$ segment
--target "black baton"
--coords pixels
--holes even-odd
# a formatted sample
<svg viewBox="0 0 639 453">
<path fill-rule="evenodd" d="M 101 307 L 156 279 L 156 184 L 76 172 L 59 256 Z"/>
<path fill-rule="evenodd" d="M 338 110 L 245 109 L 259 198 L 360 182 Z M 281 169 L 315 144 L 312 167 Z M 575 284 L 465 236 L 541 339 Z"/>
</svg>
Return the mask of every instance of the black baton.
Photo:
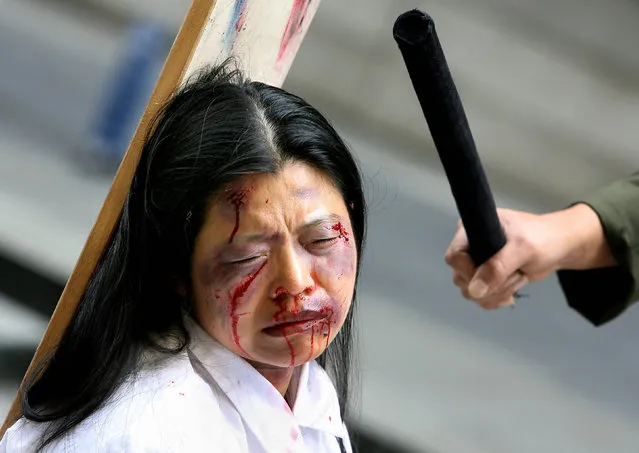
<svg viewBox="0 0 639 453">
<path fill-rule="evenodd" d="M 469 253 L 475 264 L 479 266 L 499 251 L 506 243 L 506 238 L 499 221 L 493 196 L 479 157 L 463 107 L 448 66 L 431 17 L 418 10 L 411 10 L 399 16 L 394 25 L 393 34 L 405 61 L 406 66 L 449 182 L 454 199 L 469 241 Z"/>
</svg>

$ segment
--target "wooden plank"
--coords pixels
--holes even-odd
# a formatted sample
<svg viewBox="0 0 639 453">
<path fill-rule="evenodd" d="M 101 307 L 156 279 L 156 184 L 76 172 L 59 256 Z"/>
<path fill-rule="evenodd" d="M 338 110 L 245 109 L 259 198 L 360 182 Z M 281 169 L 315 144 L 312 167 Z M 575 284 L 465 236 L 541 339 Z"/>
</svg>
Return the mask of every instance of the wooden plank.
<svg viewBox="0 0 639 453">
<path fill-rule="evenodd" d="M 169 97 L 187 78 L 204 65 L 221 61 L 231 54 L 236 57 L 241 67 L 250 78 L 277 86 L 282 84 L 321 0 L 255 0 L 194 0 L 176 38 L 150 100 L 82 252 L 67 283 L 26 375 L 30 375 L 40 361 L 56 346 L 73 316 L 87 284 L 116 225 L 138 164 L 149 125 L 161 106 Z M 0 439 L 20 415 L 20 397 L 25 381 L 24 381 L 0 431 Z"/>
</svg>

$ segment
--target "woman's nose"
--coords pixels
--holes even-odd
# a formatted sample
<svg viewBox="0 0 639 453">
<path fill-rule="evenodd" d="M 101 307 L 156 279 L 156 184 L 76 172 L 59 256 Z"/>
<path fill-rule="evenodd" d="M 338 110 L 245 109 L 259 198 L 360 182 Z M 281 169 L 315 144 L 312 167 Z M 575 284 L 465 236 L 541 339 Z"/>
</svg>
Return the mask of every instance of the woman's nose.
<svg viewBox="0 0 639 453">
<path fill-rule="evenodd" d="M 293 246 L 286 245 L 281 252 L 277 265 L 278 269 L 278 276 L 274 292 L 276 297 L 284 293 L 295 296 L 308 292 L 315 284 L 312 274 L 311 268 L 311 264 L 307 258 Z"/>
</svg>

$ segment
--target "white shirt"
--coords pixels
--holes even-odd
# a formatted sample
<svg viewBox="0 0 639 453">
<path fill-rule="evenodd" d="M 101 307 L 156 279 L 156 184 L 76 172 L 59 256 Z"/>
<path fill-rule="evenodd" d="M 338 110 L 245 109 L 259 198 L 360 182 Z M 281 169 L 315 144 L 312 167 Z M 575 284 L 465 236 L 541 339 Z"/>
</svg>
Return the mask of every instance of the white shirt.
<svg viewBox="0 0 639 453">
<path fill-rule="evenodd" d="M 190 347 L 181 354 L 165 359 L 158 365 L 144 367 L 138 376 L 120 387 L 110 401 L 63 437 L 48 445 L 44 451 L 50 453 L 124 452 L 137 453 L 166 452 L 257 453 L 341 453 L 338 438 L 342 438 L 346 453 L 352 453 L 348 433 L 341 419 L 336 391 L 326 372 L 314 361 L 303 365 L 296 400 L 292 412 L 280 393 L 247 362 L 219 344 L 194 322 L 187 318 L 187 327 L 193 339 Z M 46 426 L 21 418 L 6 433 L 0 444 L 0 453 L 23 453 L 35 451 L 35 445 Z"/>
</svg>

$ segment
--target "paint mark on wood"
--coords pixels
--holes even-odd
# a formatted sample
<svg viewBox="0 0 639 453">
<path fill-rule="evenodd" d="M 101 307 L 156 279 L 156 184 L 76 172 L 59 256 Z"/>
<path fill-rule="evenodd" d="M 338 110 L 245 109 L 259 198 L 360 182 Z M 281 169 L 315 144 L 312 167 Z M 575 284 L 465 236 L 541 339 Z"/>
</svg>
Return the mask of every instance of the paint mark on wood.
<svg viewBox="0 0 639 453">
<path fill-rule="evenodd" d="M 236 0 L 231 15 L 227 28 L 224 35 L 224 45 L 226 53 L 230 55 L 232 53 L 236 38 L 238 33 L 243 29 L 245 21 L 245 16 L 248 0 Z"/>
<path fill-rule="evenodd" d="M 277 60 L 279 62 L 287 55 L 287 51 L 292 40 L 301 30 L 310 4 L 312 0 L 294 0 L 294 4 L 282 38 Z"/>
</svg>

